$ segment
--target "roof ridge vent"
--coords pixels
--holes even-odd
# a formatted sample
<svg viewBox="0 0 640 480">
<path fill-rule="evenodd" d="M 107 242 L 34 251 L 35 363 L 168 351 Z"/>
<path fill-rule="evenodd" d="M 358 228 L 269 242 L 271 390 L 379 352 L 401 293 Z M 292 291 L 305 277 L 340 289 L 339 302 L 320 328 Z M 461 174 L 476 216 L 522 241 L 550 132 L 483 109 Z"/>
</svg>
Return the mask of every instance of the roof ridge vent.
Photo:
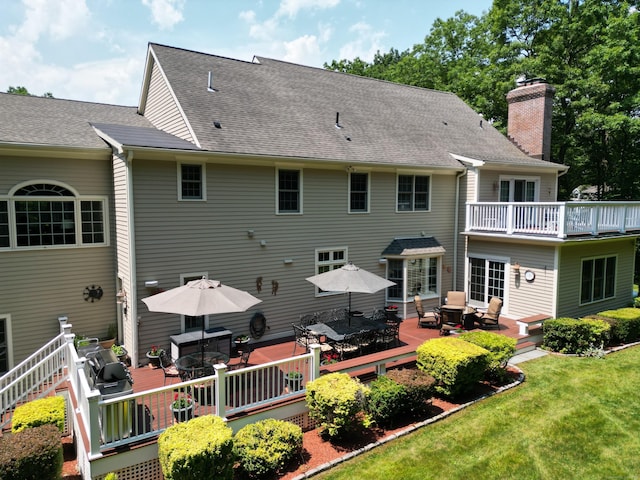
<svg viewBox="0 0 640 480">
<path fill-rule="evenodd" d="M 213 87 L 213 71 L 209 71 L 208 74 L 208 82 L 207 91 L 210 92 L 214 92 L 218 91 Z"/>
<path fill-rule="evenodd" d="M 336 112 L 336 119 L 335 126 L 337 129 L 341 129 L 343 128 L 341 124 L 340 126 L 339 119 L 339 112 Z"/>
</svg>

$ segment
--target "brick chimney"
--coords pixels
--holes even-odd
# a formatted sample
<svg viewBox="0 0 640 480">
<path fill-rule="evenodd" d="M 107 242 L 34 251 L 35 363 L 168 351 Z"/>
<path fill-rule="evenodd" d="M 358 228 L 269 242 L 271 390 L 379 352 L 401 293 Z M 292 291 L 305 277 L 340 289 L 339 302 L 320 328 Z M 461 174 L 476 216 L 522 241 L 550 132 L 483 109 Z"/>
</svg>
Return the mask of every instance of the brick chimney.
<svg viewBox="0 0 640 480">
<path fill-rule="evenodd" d="M 535 158 L 551 161 L 551 130 L 553 97 L 555 93 L 555 88 L 542 79 L 537 78 L 518 82 L 518 87 L 508 93 L 506 97 L 508 105 L 508 119 L 507 136 L 528 155 Z"/>
</svg>

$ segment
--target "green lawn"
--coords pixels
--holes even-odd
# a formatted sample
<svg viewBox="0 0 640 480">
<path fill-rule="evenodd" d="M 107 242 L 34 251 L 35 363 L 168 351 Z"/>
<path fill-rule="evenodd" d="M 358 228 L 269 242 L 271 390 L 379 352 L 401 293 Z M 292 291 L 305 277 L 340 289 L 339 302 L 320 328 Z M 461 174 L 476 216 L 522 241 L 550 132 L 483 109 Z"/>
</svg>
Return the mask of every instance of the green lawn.
<svg viewBox="0 0 640 480">
<path fill-rule="evenodd" d="M 634 347 L 607 356 L 603 359 L 548 356 L 520 364 L 527 380 L 520 386 L 481 402 L 444 420 L 387 444 L 341 465 L 317 477 L 323 479 L 460 479 L 582 479 L 623 479 L 640 478 L 640 354 L 640 347 Z"/>
</svg>

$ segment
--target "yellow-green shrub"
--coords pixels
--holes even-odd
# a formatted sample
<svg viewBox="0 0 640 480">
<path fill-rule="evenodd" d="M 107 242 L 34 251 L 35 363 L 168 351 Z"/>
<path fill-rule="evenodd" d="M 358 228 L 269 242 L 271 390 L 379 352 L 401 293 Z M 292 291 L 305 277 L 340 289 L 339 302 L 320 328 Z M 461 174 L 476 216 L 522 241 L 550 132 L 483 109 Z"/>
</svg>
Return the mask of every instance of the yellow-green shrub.
<svg viewBox="0 0 640 480">
<path fill-rule="evenodd" d="M 54 480 L 61 478 L 63 463 L 63 449 L 58 428 L 52 424 L 46 424 L 41 426 L 25 429 L 17 433 L 0 437 L 0 480 L 23 480 L 27 479 Z"/>
<path fill-rule="evenodd" d="M 234 448 L 242 469 L 250 475 L 259 476 L 274 473 L 281 469 L 302 450 L 303 440 L 302 428 L 284 420 L 266 419 L 245 426 L 238 431 L 234 437 Z"/>
<path fill-rule="evenodd" d="M 65 416 L 65 401 L 63 397 L 59 396 L 51 396 L 35 400 L 19 406 L 15 409 L 12 420 L 12 432 L 16 433 L 26 429 L 47 424 L 52 424 L 56 426 L 60 432 L 64 432 Z"/>
<path fill-rule="evenodd" d="M 516 339 L 492 332 L 477 330 L 475 331 L 467 332 L 460 335 L 461 339 L 483 348 L 489 352 L 488 357 L 487 373 L 490 378 L 500 378 L 504 375 L 507 364 L 510 358 L 515 354 L 516 346 Z"/>
<path fill-rule="evenodd" d="M 173 425 L 165 430 L 158 438 L 158 456 L 165 480 L 210 479 L 231 480 L 233 476 L 233 466 L 235 459 L 233 448 L 233 432 L 219 416 L 207 415 Z"/>
<path fill-rule="evenodd" d="M 338 372 L 324 375 L 308 383 L 306 387 L 306 401 L 310 417 L 318 421 L 321 428 L 321 433 L 330 437 L 337 437 L 347 432 L 359 424 L 358 415 L 363 409 L 367 388 L 347 374 Z"/>
<path fill-rule="evenodd" d="M 488 364 L 488 358 L 489 352 L 483 348 L 458 338 L 446 337 L 426 341 L 416 349 L 418 368 L 432 376 L 436 381 L 436 391 L 446 396 L 454 397 L 472 390 L 478 382 L 482 380 Z"/>
<path fill-rule="evenodd" d="M 622 309 L 603 311 L 596 315 L 611 325 L 610 340 L 612 344 L 629 343 L 634 342 L 640 339 L 640 308 L 620 308 Z"/>
</svg>

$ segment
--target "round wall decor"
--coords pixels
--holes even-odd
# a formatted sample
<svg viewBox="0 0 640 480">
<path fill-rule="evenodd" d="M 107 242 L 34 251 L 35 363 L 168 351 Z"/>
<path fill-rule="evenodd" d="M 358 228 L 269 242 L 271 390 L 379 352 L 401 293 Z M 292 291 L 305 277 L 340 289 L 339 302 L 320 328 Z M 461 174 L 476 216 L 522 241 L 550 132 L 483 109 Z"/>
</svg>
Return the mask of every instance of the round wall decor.
<svg viewBox="0 0 640 480">
<path fill-rule="evenodd" d="M 535 278 L 535 274 L 534 272 L 530 270 L 526 270 L 525 273 L 525 280 L 529 282 L 533 281 Z"/>
<path fill-rule="evenodd" d="M 103 295 L 103 291 L 101 287 L 96 285 L 92 285 L 86 287 L 83 292 L 83 296 L 85 301 L 89 301 L 93 303 L 95 301 L 101 299 Z"/>
</svg>

